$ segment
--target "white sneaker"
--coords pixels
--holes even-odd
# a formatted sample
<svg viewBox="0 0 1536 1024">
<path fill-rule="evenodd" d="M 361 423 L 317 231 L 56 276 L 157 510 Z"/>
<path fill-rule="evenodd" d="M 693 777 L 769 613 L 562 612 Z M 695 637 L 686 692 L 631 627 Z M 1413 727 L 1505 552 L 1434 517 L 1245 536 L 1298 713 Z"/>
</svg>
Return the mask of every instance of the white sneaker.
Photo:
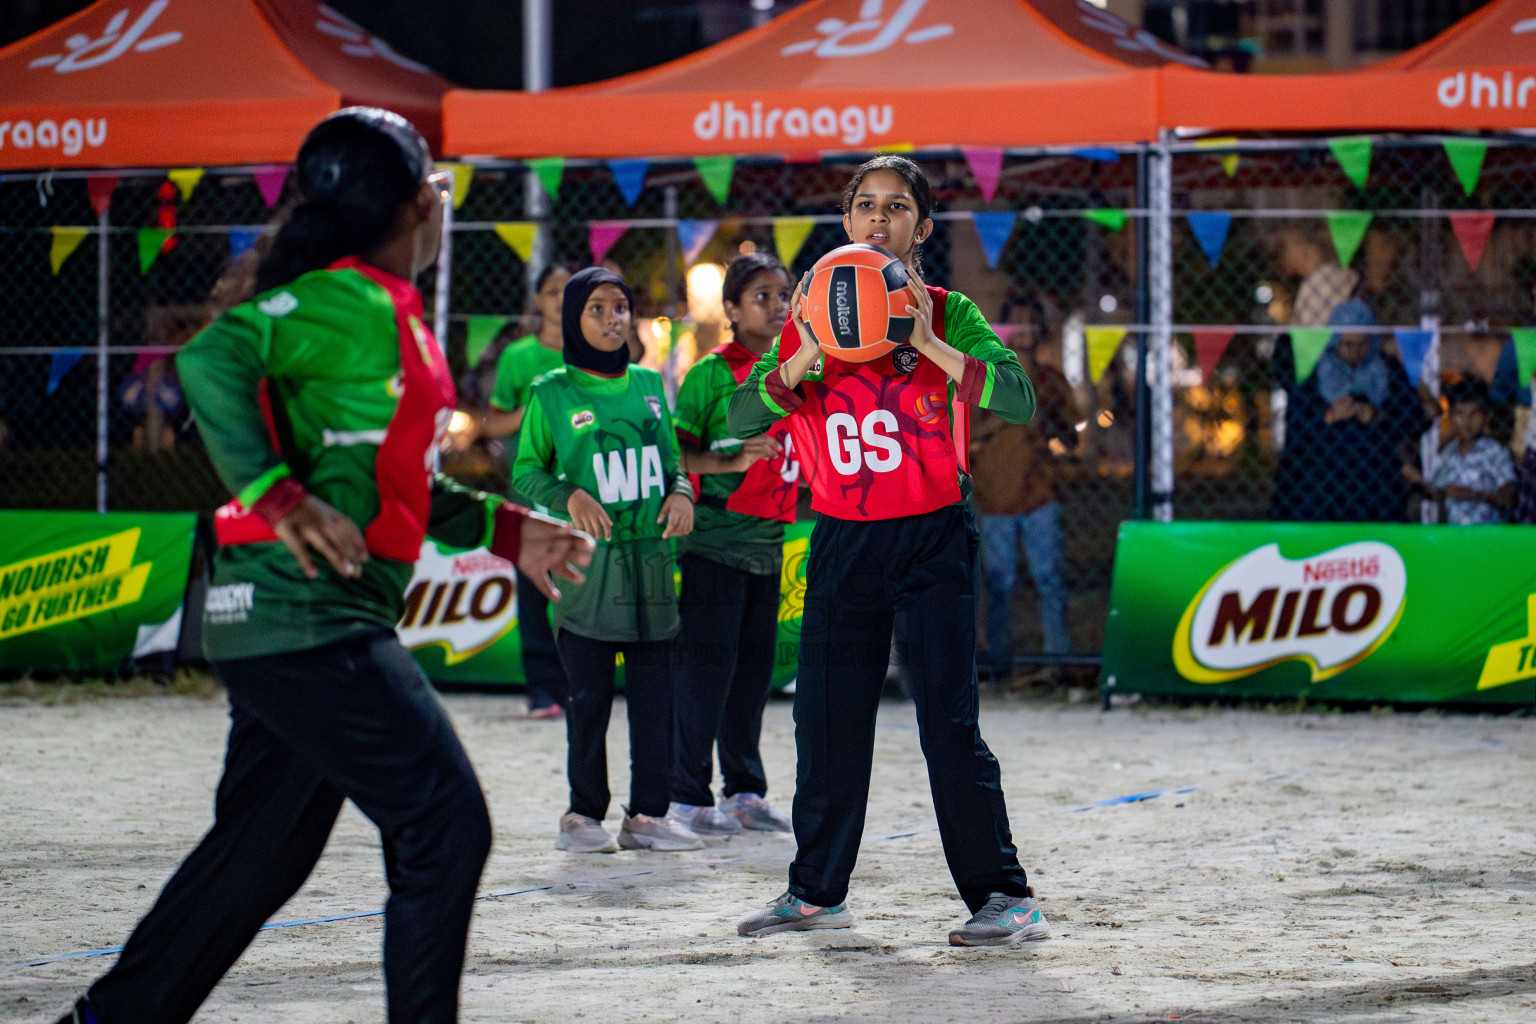
<svg viewBox="0 0 1536 1024">
<path fill-rule="evenodd" d="M 624 817 L 617 841 L 622 848 L 633 850 L 646 849 L 663 852 L 698 850 L 704 848 L 704 842 L 696 833 L 669 818 L 635 814 Z"/>
<path fill-rule="evenodd" d="M 763 796 L 753 793 L 740 793 L 721 799 L 719 807 L 720 812 L 737 822 L 745 829 L 760 831 L 793 832 L 792 824 L 789 816 L 766 800 Z"/>
<path fill-rule="evenodd" d="M 599 820 L 573 812 L 569 812 L 561 817 L 560 828 L 555 845 L 555 849 L 576 853 L 615 853 L 620 848 Z"/>
<path fill-rule="evenodd" d="M 742 825 L 736 820 L 726 815 L 712 805 L 691 805 L 672 802 L 669 807 L 667 819 L 686 828 L 702 838 L 737 835 L 742 831 Z"/>
</svg>

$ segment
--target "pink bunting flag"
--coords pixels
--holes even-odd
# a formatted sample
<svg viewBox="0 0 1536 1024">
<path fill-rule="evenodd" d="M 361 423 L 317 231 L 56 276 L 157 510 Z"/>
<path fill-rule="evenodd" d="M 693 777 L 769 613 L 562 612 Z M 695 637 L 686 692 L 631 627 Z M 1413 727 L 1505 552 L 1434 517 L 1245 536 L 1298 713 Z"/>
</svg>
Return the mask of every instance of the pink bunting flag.
<svg viewBox="0 0 1536 1024">
<path fill-rule="evenodd" d="M 1460 212 L 1448 214 L 1452 228 L 1467 261 L 1473 271 L 1477 270 L 1495 222 L 1495 214 L 1486 212 Z"/>
<path fill-rule="evenodd" d="M 110 205 L 110 201 L 120 179 L 117 175 L 93 174 L 87 177 L 87 186 L 90 203 L 98 217 L 103 216 Z"/>
<path fill-rule="evenodd" d="M 175 347 L 151 347 L 142 350 L 137 353 L 135 362 L 131 371 L 131 375 L 139 375 L 155 362 L 176 351 Z"/>
<path fill-rule="evenodd" d="M 278 201 L 289 172 L 289 167 L 285 165 L 270 165 L 258 168 L 253 172 L 253 176 L 266 206 L 270 208 Z"/>
<path fill-rule="evenodd" d="M 1235 334 L 1231 329 L 1204 329 L 1190 331 L 1194 340 L 1197 360 L 1203 379 L 1209 380 L 1226 349 Z"/>
<path fill-rule="evenodd" d="M 613 245 L 627 230 L 629 226 L 627 222 L 595 221 L 589 225 L 589 244 L 592 254 L 592 261 L 594 265 L 601 263 Z"/>
<path fill-rule="evenodd" d="M 1005 151 L 999 147 L 961 147 L 961 150 L 985 200 L 989 202 L 995 197 L 1000 181 Z"/>
</svg>

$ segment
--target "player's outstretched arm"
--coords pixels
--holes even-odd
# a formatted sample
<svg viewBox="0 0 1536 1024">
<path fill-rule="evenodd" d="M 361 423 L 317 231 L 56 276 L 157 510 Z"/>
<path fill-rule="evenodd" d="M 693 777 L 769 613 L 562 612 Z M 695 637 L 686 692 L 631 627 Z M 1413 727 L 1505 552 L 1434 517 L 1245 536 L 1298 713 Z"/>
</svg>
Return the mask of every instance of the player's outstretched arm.
<svg viewBox="0 0 1536 1024">
<path fill-rule="evenodd" d="M 966 358 L 965 366 L 956 388 L 956 400 L 994 412 L 1004 421 L 1027 424 L 1033 416 L 1037 406 L 1035 389 L 1013 352 L 998 339 L 973 301 L 960 293 L 950 292 L 944 306 L 947 342 Z"/>
</svg>

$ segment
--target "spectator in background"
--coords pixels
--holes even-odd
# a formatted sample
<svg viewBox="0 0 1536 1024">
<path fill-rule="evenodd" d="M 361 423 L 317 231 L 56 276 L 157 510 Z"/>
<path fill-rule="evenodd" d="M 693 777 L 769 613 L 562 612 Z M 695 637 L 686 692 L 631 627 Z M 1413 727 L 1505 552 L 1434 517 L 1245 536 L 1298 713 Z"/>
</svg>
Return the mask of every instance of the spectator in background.
<svg viewBox="0 0 1536 1024">
<path fill-rule="evenodd" d="M 1493 412 L 1490 418 L 1489 432 L 1497 441 L 1512 436 L 1517 425 L 1515 406 L 1524 406 L 1527 411 L 1524 425 L 1523 454 L 1518 469 L 1512 521 L 1527 524 L 1536 523 L 1536 411 L 1532 402 L 1531 380 L 1519 380 L 1517 353 L 1512 340 L 1506 340 L 1501 348 L 1495 372 L 1489 389 Z M 1536 319 L 1536 278 L 1532 278 L 1532 316 Z M 1500 419 L 1507 420 L 1508 430 L 1500 431 Z"/>
<path fill-rule="evenodd" d="M 1068 592 L 1063 573 L 1061 515 L 1055 492 L 1057 473 L 1053 448 L 1063 453 L 1077 446 L 1073 395 L 1068 381 L 1057 369 L 1040 363 L 1036 351 L 1047 334 L 1044 313 L 1036 301 L 1029 299 L 1005 303 L 1003 321 L 1016 326 L 1004 342 L 1014 351 L 1036 390 L 1037 411 L 1029 425 L 1009 423 L 988 412 L 975 409 L 970 445 L 975 503 L 979 516 L 983 572 L 987 593 L 986 647 L 994 679 L 1009 679 L 1013 663 L 1012 627 L 1013 591 L 1017 576 L 1019 552 L 1021 545 L 1038 594 L 1044 654 L 1064 654 L 1072 649 L 1066 614 Z"/>
<path fill-rule="evenodd" d="M 1455 431 L 1455 438 L 1443 447 L 1427 489 L 1431 498 L 1445 505 L 1445 521 L 1453 525 L 1501 524 L 1514 501 L 1516 476 L 1513 461 L 1506 447 L 1487 435 L 1490 402 L 1488 385 L 1482 381 L 1472 379 L 1457 382 L 1447 389 L 1450 419 Z M 1412 483 L 1423 486 L 1424 480 L 1417 467 L 1403 466 L 1403 476 Z"/>
<path fill-rule="evenodd" d="M 1312 228 L 1291 227 L 1281 233 L 1279 258 L 1282 274 L 1301 279 L 1293 304 L 1291 321 L 1294 326 L 1328 326 L 1330 313 L 1341 303 L 1354 297 L 1360 285 L 1360 275 L 1352 269 L 1339 266 L 1321 236 Z"/>
<path fill-rule="evenodd" d="M 1402 521 L 1406 517 L 1408 486 L 1400 471 L 1400 447 L 1414 440 L 1425 428 L 1425 418 L 1401 362 L 1382 354 L 1380 335 L 1347 329 L 1375 326 L 1375 318 L 1363 302 L 1353 299 L 1338 304 L 1329 318 L 1329 326 L 1344 329 L 1332 336 L 1313 373 L 1293 392 L 1288 410 L 1288 438 L 1279 466 L 1271 517 L 1284 520 L 1364 522 Z"/>
</svg>

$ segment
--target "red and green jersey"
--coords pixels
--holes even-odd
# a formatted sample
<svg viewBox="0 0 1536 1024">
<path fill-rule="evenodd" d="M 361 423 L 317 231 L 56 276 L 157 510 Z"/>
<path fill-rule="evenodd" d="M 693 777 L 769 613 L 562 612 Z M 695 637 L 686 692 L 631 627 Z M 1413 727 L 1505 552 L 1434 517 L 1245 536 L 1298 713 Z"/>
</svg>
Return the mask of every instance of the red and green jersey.
<svg viewBox="0 0 1536 1024">
<path fill-rule="evenodd" d="M 778 574 L 782 557 L 783 523 L 794 521 L 800 469 L 795 461 L 787 424 L 781 420 L 767 431 L 785 450 L 785 454 L 753 463 L 745 473 L 701 474 L 696 481 L 698 496 L 694 532 L 681 541 L 681 549 L 731 567 L 758 574 Z M 726 418 L 731 394 L 750 374 L 758 356 L 734 340 L 709 352 L 691 368 L 678 391 L 675 414 L 678 439 L 681 445 L 731 458 L 740 451 L 742 442 L 731 435 Z"/>
<path fill-rule="evenodd" d="M 618 377 L 604 377 L 568 366 L 541 377 L 535 385 L 524 417 L 513 475 L 513 488 L 557 515 L 568 516 L 567 499 L 579 488 L 601 503 L 613 523 L 611 540 L 599 540 L 584 585 L 562 584 L 563 600 L 554 606 L 554 627 L 597 639 L 643 641 L 669 639 L 678 630 L 673 544 L 661 536 L 665 525 L 656 523 L 665 499 L 674 492 L 692 495 L 691 486 L 678 469 L 675 437 L 661 376 L 653 370 L 633 366 Z"/>
<path fill-rule="evenodd" d="M 871 362 L 854 363 L 828 358 L 793 391 L 784 386 L 776 368 L 796 352 L 802 341 L 791 317 L 779 339 L 731 398 L 728 425 L 738 437 L 752 437 L 771 428 L 781 417 L 788 417 L 797 460 L 810 485 L 815 511 L 845 520 L 876 520 L 923 514 L 962 500 L 966 468 L 968 405 L 988 409 L 1009 422 L 1028 422 L 1035 409 L 1034 389 L 1013 353 L 998 340 L 973 302 L 959 293 L 931 287 L 934 333 L 965 356 L 963 377 L 957 385 L 942 369 L 907 344 Z"/>
<path fill-rule="evenodd" d="M 455 394 L 443 354 L 423 322 L 420 295 L 410 283 L 349 258 L 237 306 L 192 340 L 177 356 L 178 374 L 214 467 L 237 499 L 218 512 L 214 523 L 221 542 L 205 616 L 205 644 L 209 658 L 236 658 L 312 648 L 357 632 L 394 626 L 403 605 L 402 592 L 426 533 L 457 546 L 476 546 L 488 539 L 496 500 L 460 487 L 435 474 L 436 450 L 452 411 Z M 291 478 L 362 528 L 371 556 L 360 579 L 341 578 L 317 555 L 320 578 L 310 582 L 264 520 L 250 511 L 274 485 Z"/>
</svg>

